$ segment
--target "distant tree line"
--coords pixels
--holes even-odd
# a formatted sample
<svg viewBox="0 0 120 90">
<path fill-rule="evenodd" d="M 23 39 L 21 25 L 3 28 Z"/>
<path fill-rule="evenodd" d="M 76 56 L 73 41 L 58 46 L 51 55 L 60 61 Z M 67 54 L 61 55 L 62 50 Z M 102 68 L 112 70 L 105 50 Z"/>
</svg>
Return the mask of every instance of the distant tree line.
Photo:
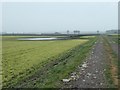
<svg viewBox="0 0 120 90">
<path fill-rule="evenodd" d="M 79 35 L 80 33 L 80 31 L 79 30 L 74 30 L 73 32 L 75 36 L 75 34 Z M 70 32 L 71 31 L 67 30 L 67 34 L 70 34 Z"/>
</svg>

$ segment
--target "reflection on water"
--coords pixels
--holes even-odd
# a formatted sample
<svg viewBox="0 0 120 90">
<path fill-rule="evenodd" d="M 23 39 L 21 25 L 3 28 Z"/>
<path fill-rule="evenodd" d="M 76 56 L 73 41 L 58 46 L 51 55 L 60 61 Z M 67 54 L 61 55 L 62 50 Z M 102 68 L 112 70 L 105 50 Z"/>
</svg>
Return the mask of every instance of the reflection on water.
<svg viewBox="0 0 120 90">
<path fill-rule="evenodd" d="M 59 38 L 20 38 L 17 40 L 57 40 L 61 38 Z"/>
</svg>

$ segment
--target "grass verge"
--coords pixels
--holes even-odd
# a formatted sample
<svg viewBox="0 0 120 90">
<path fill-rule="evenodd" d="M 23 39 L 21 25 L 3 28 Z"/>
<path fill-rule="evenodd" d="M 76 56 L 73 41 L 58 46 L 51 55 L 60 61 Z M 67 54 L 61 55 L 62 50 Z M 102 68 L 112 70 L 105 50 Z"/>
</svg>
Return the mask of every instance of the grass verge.
<svg viewBox="0 0 120 90">
<path fill-rule="evenodd" d="M 104 44 L 105 52 L 107 53 L 105 53 L 107 57 L 106 56 L 108 64 L 106 65 L 106 69 L 105 74 L 108 81 L 110 89 L 111 88 L 117 88 L 118 86 L 118 57 L 114 52 L 112 49 L 111 45 L 110 44 L 107 39 L 107 37 L 104 37 Z"/>
</svg>

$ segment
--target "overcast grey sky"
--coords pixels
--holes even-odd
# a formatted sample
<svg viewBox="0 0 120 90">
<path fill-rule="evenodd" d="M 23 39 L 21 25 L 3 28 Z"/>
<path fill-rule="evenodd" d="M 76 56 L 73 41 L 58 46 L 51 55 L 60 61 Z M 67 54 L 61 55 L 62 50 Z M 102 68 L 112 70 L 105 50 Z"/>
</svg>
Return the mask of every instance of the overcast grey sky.
<svg viewBox="0 0 120 90">
<path fill-rule="evenodd" d="M 63 33 L 67 31 L 68 29 L 71 33 L 74 30 L 79 30 L 82 32 L 80 33 L 89 32 L 95 32 L 98 30 L 101 32 L 103 32 L 109 29 L 117 29 L 118 27 L 118 8 L 117 3 L 113 2 L 70 2 L 8 2 L 10 3 L 3 3 L 2 12 L 2 16 L 3 14 L 2 20 L 3 32 L 33 32 L 46 33 L 59 32 Z"/>
</svg>

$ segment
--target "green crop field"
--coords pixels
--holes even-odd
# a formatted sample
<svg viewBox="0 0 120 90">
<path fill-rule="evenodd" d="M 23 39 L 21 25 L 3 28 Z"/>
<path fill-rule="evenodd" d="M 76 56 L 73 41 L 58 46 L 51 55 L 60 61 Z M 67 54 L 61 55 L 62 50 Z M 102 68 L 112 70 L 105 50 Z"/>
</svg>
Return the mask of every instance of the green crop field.
<svg viewBox="0 0 120 90">
<path fill-rule="evenodd" d="M 95 38 L 95 36 L 80 36 L 80 39 L 84 39 L 84 38 L 88 39 L 91 38 Z"/>
<path fill-rule="evenodd" d="M 13 85 L 17 83 L 23 79 L 27 78 L 29 76 L 33 75 L 37 70 L 38 69 L 42 68 L 44 65 L 52 61 L 55 61 L 60 55 L 64 53 L 68 53 L 71 50 L 80 45 L 82 45 L 90 41 L 89 39 L 82 39 L 64 40 L 46 41 L 19 41 L 15 39 L 20 37 L 18 36 L 3 36 L 2 41 L 2 60 L 3 78 L 3 86 L 7 86 L 13 84 Z M 59 67 L 61 67 L 60 65 Z"/>
<path fill-rule="evenodd" d="M 114 42 L 120 44 L 120 34 L 110 34 L 112 35 L 107 35 L 112 38 Z"/>
</svg>

